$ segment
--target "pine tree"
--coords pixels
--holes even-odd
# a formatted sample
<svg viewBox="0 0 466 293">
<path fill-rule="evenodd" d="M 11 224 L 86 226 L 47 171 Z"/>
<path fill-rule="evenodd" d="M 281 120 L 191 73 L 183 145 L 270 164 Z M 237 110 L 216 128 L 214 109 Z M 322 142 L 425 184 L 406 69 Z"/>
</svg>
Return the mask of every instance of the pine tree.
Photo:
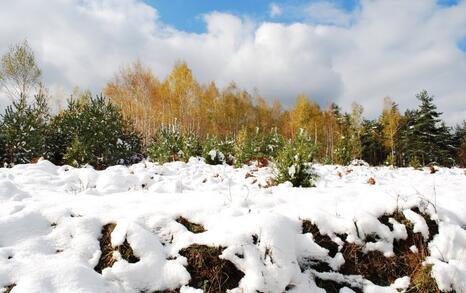
<svg viewBox="0 0 466 293">
<path fill-rule="evenodd" d="M 464 121 L 463 121 L 461 125 L 457 125 L 454 134 L 453 139 L 453 143 L 456 150 L 456 163 L 461 167 L 466 167 L 466 120 Z"/>
<path fill-rule="evenodd" d="M 94 98 L 84 95 L 77 101 L 70 101 L 68 109 L 58 115 L 52 123 L 54 132 L 50 137 L 55 146 L 54 151 L 54 158 L 63 162 L 77 166 L 88 164 L 92 165 L 98 169 L 103 169 L 109 166 L 117 164 L 128 164 L 136 162 L 141 156 L 141 138 L 139 133 L 135 131 L 130 122 L 124 119 L 121 112 L 118 107 L 111 103 L 101 95 Z"/>
<path fill-rule="evenodd" d="M 22 163 L 29 163 L 34 158 L 47 156 L 46 145 L 46 139 L 48 131 L 47 123 L 49 119 L 48 108 L 44 91 L 41 90 L 35 97 L 33 104 L 28 104 L 26 96 L 22 95 L 18 100 L 13 102 L 13 104 L 7 107 L 2 117 L 3 121 L 0 130 L 1 141 L 3 141 L 3 156 L 2 161 L 5 163 L 17 164 Z"/>
<path fill-rule="evenodd" d="M 353 158 L 354 137 L 353 132 L 351 125 L 351 118 L 349 114 L 344 114 L 338 119 L 340 130 L 340 136 L 337 144 L 334 150 L 336 161 L 336 163 L 344 165 L 348 165 Z"/>
<path fill-rule="evenodd" d="M 416 96 L 420 103 L 418 109 L 415 113 L 412 127 L 409 132 L 410 136 L 410 143 L 412 144 L 413 148 L 414 157 L 419 159 L 422 165 L 432 164 L 442 164 L 449 160 L 446 156 L 449 156 L 451 142 L 450 141 L 449 130 L 443 124 L 442 126 L 440 117 L 441 113 L 437 111 L 437 107 L 433 102 L 433 96 L 429 95 L 427 91 L 423 90 Z"/>
<path fill-rule="evenodd" d="M 383 138 L 382 131 L 383 127 L 381 123 L 376 120 L 364 120 L 362 124 L 361 138 L 362 152 L 362 159 L 367 162 L 371 165 L 381 165 L 384 161 L 386 157 L 387 153 L 383 145 Z"/>
<path fill-rule="evenodd" d="M 294 140 L 289 140 L 278 154 L 274 162 L 278 172 L 276 179 L 278 183 L 291 182 L 294 187 L 311 187 L 315 186 L 315 181 L 318 176 L 316 174 L 312 164 L 318 151 L 318 145 L 314 144 L 314 140 L 302 129 L 300 129 L 297 136 Z"/>
</svg>

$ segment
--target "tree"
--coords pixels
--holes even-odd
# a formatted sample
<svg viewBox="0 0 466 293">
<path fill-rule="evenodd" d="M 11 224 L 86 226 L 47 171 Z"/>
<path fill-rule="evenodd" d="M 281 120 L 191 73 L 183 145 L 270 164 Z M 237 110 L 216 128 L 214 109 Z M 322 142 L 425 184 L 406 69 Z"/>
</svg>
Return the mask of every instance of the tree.
<svg viewBox="0 0 466 293">
<path fill-rule="evenodd" d="M 102 96 L 98 96 L 94 98 L 85 95 L 76 100 L 70 100 L 67 109 L 55 117 L 52 123 L 54 132 L 51 136 L 55 147 L 53 156 L 59 163 L 63 162 L 76 166 L 81 166 L 85 164 L 89 164 L 99 169 L 103 169 L 109 166 L 119 164 L 128 164 L 136 162 L 141 157 L 141 138 L 139 133 L 135 131 L 130 121 L 124 119 L 120 109 Z"/>
<path fill-rule="evenodd" d="M 455 131 L 453 138 L 453 142 L 455 147 L 457 151 L 457 155 L 456 160 L 457 164 L 462 167 L 466 167 L 466 120 L 464 121 L 463 121 L 461 125 L 457 125 Z"/>
<path fill-rule="evenodd" d="M 362 152 L 361 138 L 363 118 L 362 117 L 363 110 L 363 106 L 357 103 L 353 102 L 351 106 L 351 114 L 350 118 L 351 132 L 352 154 L 353 159 L 357 158 L 361 158 Z"/>
<path fill-rule="evenodd" d="M 441 113 L 437 111 L 437 107 L 433 102 L 433 97 L 425 89 L 415 96 L 421 102 L 416 111 L 407 111 L 405 115 L 401 142 L 404 154 L 407 158 L 408 162 L 418 162 L 422 165 L 435 164 L 450 165 L 454 163 L 454 153 L 453 138 L 449 128 L 441 121 L 440 117 Z"/>
<path fill-rule="evenodd" d="M 361 140 L 362 150 L 362 159 L 367 162 L 371 165 L 381 165 L 384 161 L 386 157 L 386 152 L 383 146 L 383 127 L 381 123 L 376 120 L 364 120 L 362 124 Z"/>
<path fill-rule="evenodd" d="M 23 96 L 28 97 L 30 90 L 38 87 L 40 83 L 41 72 L 36 62 L 34 54 L 27 41 L 24 41 L 9 48 L 8 52 L 2 56 L 0 63 L 0 86 L 6 90 L 7 94 L 9 94 L 12 99 L 19 99 Z"/>
<path fill-rule="evenodd" d="M 4 153 L 2 160 L 6 163 L 16 164 L 21 163 L 27 163 L 31 162 L 33 158 L 42 157 L 47 157 L 46 141 L 48 133 L 48 129 L 49 113 L 44 91 L 40 90 L 35 96 L 34 104 L 28 104 L 25 96 L 22 94 L 18 100 L 13 101 L 13 104 L 7 107 L 2 117 L 3 122 L 0 127 L 0 136 L 3 143 Z"/>
<path fill-rule="evenodd" d="M 134 62 L 132 65 L 122 68 L 106 86 L 103 93 L 110 98 L 112 102 L 116 103 L 121 109 L 125 119 L 133 119 L 135 128 L 142 133 L 144 140 L 144 145 L 148 145 L 150 139 L 155 133 L 163 118 L 156 111 L 164 113 L 166 108 L 161 97 L 161 92 L 160 83 L 153 75 L 150 69 L 139 62 Z"/>
<path fill-rule="evenodd" d="M 312 165 L 319 147 L 313 143 L 313 139 L 301 128 L 294 140 L 289 140 L 280 151 L 274 161 L 276 167 L 278 172 L 276 179 L 278 183 L 291 182 L 294 187 L 313 187 L 318 176 L 315 171 Z"/>
<path fill-rule="evenodd" d="M 382 125 L 383 141 L 384 146 L 390 151 L 390 154 L 386 161 L 391 165 L 395 165 L 396 155 L 396 139 L 398 134 L 400 123 L 400 115 L 397 104 L 390 99 L 392 98 L 386 97 L 384 100 L 384 108 L 379 120 Z"/>
</svg>

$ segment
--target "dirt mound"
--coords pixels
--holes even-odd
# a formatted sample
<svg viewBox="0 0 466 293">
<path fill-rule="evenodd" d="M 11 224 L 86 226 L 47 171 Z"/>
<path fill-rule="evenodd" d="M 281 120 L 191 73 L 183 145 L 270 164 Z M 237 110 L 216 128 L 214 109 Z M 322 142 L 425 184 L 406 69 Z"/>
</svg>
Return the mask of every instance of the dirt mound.
<svg viewBox="0 0 466 293">
<path fill-rule="evenodd" d="M 121 255 L 121 257 L 130 263 L 135 263 L 139 261 L 139 257 L 135 256 L 133 251 L 126 238 L 123 244 L 116 247 L 113 247 L 111 243 L 111 234 L 115 228 L 117 224 L 111 223 L 103 226 L 101 238 L 99 240 L 100 244 L 101 254 L 98 264 L 93 269 L 99 273 L 102 273 L 102 270 L 108 267 L 112 267 L 116 260 L 113 256 L 114 251 L 118 251 Z"/>
<path fill-rule="evenodd" d="M 244 277 L 244 273 L 236 268 L 234 264 L 229 261 L 219 257 L 224 249 L 221 247 L 211 247 L 203 245 L 198 245 L 196 244 L 180 251 L 181 255 L 187 258 L 188 264 L 187 269 L 191 276 L 189 286 L 201 289 L 205 292 L 225 292 L 229 289 L 232 289 L 238 287 L 239 281 Z"/>
</svg>

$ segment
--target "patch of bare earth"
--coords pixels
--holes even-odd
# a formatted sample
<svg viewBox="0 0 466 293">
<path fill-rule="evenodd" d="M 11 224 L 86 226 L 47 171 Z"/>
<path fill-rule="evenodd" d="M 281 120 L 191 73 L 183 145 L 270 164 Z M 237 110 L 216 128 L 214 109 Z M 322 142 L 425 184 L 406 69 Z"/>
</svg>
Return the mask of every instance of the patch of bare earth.
<svg viewBox="0 0 466 293">
<path fill-rule="evenodd" d="M 345 243 L 340 247 L 327 235 L 322 235 L 316 225 L 307 220 L 303 221 L 303 233 L 312 233 L 315 242 L 322 247 L 327 249 L 331 257 L 335 256 L 337 252 L 342 252 L 345 262 L 336 273 L 346 276 L 361 276 L 377 285 L 384 286 L 390 285 L 397 279 L 406 276 L 411 277 L 411 283 L 406 292 L 431 293 L 441 292 L 431 274 L 431 267 L 423 265 L 424 260 L 429 254 L 428 243 L 438 231 L 438 224 L 428 215 L 420 212 L 418 208 L 414 208 L 413 211 L 423 216 L 429 228 L 429 238 L 425 240 L 422 234 L 413 232 L 413 224 L 405 218 L 403 214 L 397 211 L 392 214 L 380 216 L 379 221 L 393 231 L 393 226 L 389 221 L 390 217 L 405 225 L 408 234 L 405 240 L 395 240 L 393 244 L 394 256 L 390 257 L 385 257 L 382 252 L 374 251 L 364 252 L 364 245 L 358 245 L 354 243 L 346 242 L 346 237 L 338 235 Z M 317 285 L 330 293 L 337 292 L 346 285 L 356 292 L 363 292 L 362 284 L 358 286 L 348 284 L 343 281 L 339 282 L 332 280 L 327 280 L 314 276 Z M 316 272 L 333 272 L 326 262 L 316 260 L 312 262 L 307 259 L 301 262 L 302 270 L 310 269 Z M 372 235 L 365 239 L 365 243 L 377 241 L 377 235 Z"/>
<path fill-rule="evenodd" d="M 236 268 L 234 264 L 229 261 L 219 257 L 224 249 L 221 247 L 212 247 L 194 244 L 187 248 L 181 250 L 179 255 L 186 257 L 188 262 L 187 269 L 191 276 L 189 286 L 201 289 L 205 292 L 225 292 L 229 289 L 237 288 L 240 280 L 244 277 L 244 273 Z"/>
<path fill-rule="evenodd" d="M 111 234 L 115 228 L 117 224 L 111 223 L 103 226 L 101 234 L 101 238 L 99 240 L 100 244 L 101 254 L 98 264 L 95 266 L 94 270 L 99 273 L 102 273 L 103 269 L 110 267 L 112 267 L 116 260 L 113 255 L 115 251 L 118 251 L 123 259 L 124 259 L 130 263 L 135 263 L 139 261 L 139 257 L 135 256 L 133 251 L 126 238 L 123 244 L 116 247 L 113 247 L 111 243 Z"/>
<path fill-rule="evenodd" d="M 187 230 L 193 233 L 202 233 L 206 231 L 204 227 L 202 225 L 195 223 L 191 222 L 187 219 L 181 216 L 177 218 L 176 221 L 177 222 L 186 227 Z"/>
</svg>

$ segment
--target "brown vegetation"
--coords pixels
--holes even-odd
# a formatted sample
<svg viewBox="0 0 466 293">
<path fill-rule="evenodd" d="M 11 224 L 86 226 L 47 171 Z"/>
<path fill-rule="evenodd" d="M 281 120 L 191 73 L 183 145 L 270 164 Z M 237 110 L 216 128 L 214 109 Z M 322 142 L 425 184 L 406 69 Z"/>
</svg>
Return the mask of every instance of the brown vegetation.
<svg viewBox="0 0 466 293">
<path fill-rule="evenodd" d="M 232 289 L 238 287 L 239 281 L 243 278 L 244 273 L 237 269 L 234 264 L 229 261 L 219 257 L 221 254 L 224 248 L 220 247 L 212 247 L 194 244 L 187 248 L 180 251 L 180 255 L 186 257 L 188 261 L 187 269 L 191 276 L 189 286 L 201 289 L 206 293 L 221 292 L 225 292 L 229 289 Z"/>
<path fill-rule="evenodd" d="M 346 237 L 340 237 L 344 242 L 343 246 L 339 247 L 326 235 L 322 235 L 316 225 L 307 220 L 303 221 L 303 233 L 312 233 L 317 244 L 329 250 L 329 255 L 333 257 L 339 250 L 342 254 L 346 262 L 339 268 L 338 273 L 345 275 L 359 275 L 376 284 L 382 286 L 387 286 L 391 284 L 400 277 L 409 276 L 412 281 L 408 292 L 440 292 L 435 282 L 430 275 L 430 267 L 423 266 L 423 262 L 429 254 L 428 247 L 428 243 L 438 231 L 438 224 L 428 215 L 420 212 L 418 208 L 412 208 L 413 211 L 423 216 L 429 228 L 429 238 L 425 240 L 422 234 L 413 232 L 413 224 L 408 221 L 401 212 L 397 211 L 389 215 L 384 215 L 378 219 L 380 222 L 388 226 L 391 231 L 393 227 L 389 222 L 389 218 L 394 218 L 396 221 L 405 225 L 407 232 L 407 239 L 394 241 L 393 246 L 394 256 L 390 257 L 385 257 L 380 251 L 371 251 L 364 253 L 364 245 L 359 245 L 345 241 Z M 302 270 L 310 268 L 318 272 L 331 271 L 329 265 L 320 261 L 310 261 L 306 259 L 301 262 Z M 339 292 L 339 289 L 349 284 L 339 284 L 334 281 L 328 280 L 323 280 L 316 277 L 316 281 L 317 285 L 327 290 L 327 292 Z M 378 239 L 378 235 L 371 235 L 365 239 L 365 242 L 373 242 Z M 351 288 L 357 292 L 364 288 Z M 417 249 L 411 249 L 414 245 Z"/>
<path fill-rule="evenodd" d="M 123 244 L 116 247 L 113 247 L 111 243 L 111 234 L 115 228 L 117 224 L 111 223 L 104 226 L 102 230 L 102 235 L 99 240 L 100 244 L 101 254 L 98 264 L 93 269 L 99 273 L 102 273 L 103 269 L 108 267 L 112 267 L 116 261 L 113 256 L 114 251 L 118 251 L 121 255 L 121 257 L 130 263 L 135 263 L 139 261 L 139 257 L 135 256 L 131 247 L 126 239 Z"/>
<path fill-rule="evenodd" d="M 175 221 L 186 227 L 187 230 L 193 233 L 202 233 L 206 231 L 202 225 L 191 222 L 185 218 L 180 216 Z"/>
<path fill-rule="evenodd" d="M 370 177 L 367 182 L 367 183 L 371 185 L 375 185 L 376 183 L 375 179 L 372 177 Z"/>
</svg>

